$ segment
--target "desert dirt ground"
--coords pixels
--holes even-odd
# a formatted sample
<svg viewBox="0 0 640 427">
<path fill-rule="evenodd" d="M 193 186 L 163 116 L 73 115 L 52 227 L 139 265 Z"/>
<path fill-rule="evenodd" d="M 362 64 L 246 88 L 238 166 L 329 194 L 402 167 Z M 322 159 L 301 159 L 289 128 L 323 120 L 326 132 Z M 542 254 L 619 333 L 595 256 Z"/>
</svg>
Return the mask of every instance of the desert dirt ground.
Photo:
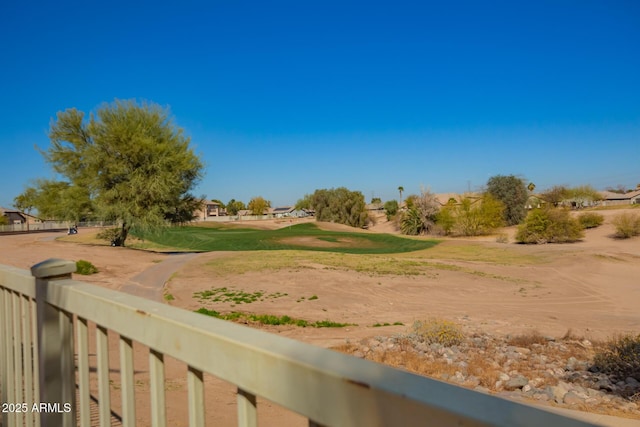
<svg viewBox="0 0 640 427">
<path fill-rule="evenodd" d="M 619 333 L 639 333 L 640 324 L 640 238 L 622 240 L 612 239 L 613 229 L 610 220 L 618 211 L 602 211 L 606 224 L 586 232 L 584 240 L 575 244 L 552 245 L 522 245 L 496 242 L 496 236 L 468 239 L 444 239 L 436 248 L 398 255 L 317 256 L 315 252 L 302 255 L 274 251 L 261 253 L 218 252 L 185 256 L 177 261 L 173 255 L 55 240 L 65 234 L 55 233 L 0 236 L 0 263 L 27 269 L 38 262 L 53 257 L 75 260 L 87 259 L 98 267 L 100 273 L 90 276 L 75 276 L 80 280 L 150 298 L 191 310 L 204 307 L 222 312 L 245 311 L 253 313 L 283 315 L 310 320 L 328 320 L 353 324 L 343 328 L 262 327 L 267 331 L 325 347 L 373 336 L 407 332 L 413 321 L 435 317 L 454 320 L 463 326 L 503 334 L 514 334 L 536 330 L 546 335 L 561 336 L 569 330 L 574 334 L 592 339 L 603 339 Z M 214 379 L 206 379 L 207 415 L 210 425 L 235 425 L 235 389 Z M 188 425 L 186 406 L 186 367 L 170 361 L 167 366 L 167 400 L 170 426 Z M 193 293 L 222 287 L 238 291 L 285 295 L 245 304 L 197 299 Z M 141 348 L 136 358 L 137 407 L 141 425 L 148 425 L 148 380 L 145 350 Z M 268 402 L 259 402 L 261 425 L 287 426 L 306 425 L 305 420 Z M 112 399 L 116 408 L 118 400 L 117 349 L 115 345 L 112 360 L 114 386 Z M 383 219 L 364 233 L 394 232 L 393 226 Z M 262 222 L 263 227 L 275 228 L 288 225 L 281 221 Z M 333 224 L 321 224 L 324 228 L 354 230 Z M 256 268 L 241 268 L 244 259 L 249 259 Z M 367 268 L 373 264 L 387 267 L 373 273 Z M 515 229 L 502 230 L 512 243 Z M 396 322 L 404 325 L 377 327 L 373 324 Z M 96 231 L 80 228 L 80 237 Z M 353 268 L 359 264 L 353 257 L 362 257 L 362 268 Z M 163 295 L 171 295 L 172 301 L 164 301 Z"/>
</svg>

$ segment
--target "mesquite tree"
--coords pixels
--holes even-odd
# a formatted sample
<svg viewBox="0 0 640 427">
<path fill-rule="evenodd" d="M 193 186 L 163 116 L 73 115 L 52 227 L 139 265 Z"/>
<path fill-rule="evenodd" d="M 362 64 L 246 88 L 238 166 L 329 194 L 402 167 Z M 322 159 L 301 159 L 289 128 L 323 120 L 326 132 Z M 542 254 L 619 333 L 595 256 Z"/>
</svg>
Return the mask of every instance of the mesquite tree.
<svg viewBox="0 0 640 427">
<path fill-rule="evenodd" d="M 113 238 L 112 244 L 123 247 L 131 227 L 149 228 L 159 226 L 174 220 L 182 222 L 189 217 L 201 201 L 190 193 L 201 177 L 203 166 L 199 158 L 189 146 L 190 141 L 174 123 L 167 110 L 155 104 L 116 100 L 112 103 L 103 105 L 87 118 L 84 113 L 74 108 L 58 113 L 56 120 L 52 121 L 49 133 L 50 147 L 42 153 L 58 175 L 63 176 L 65 194 L 72 194 L 87 199 L 77 205 L 86 208 L 88 202 L 91 207 L 91 214 L 101 219 L 117 221 L 120 229 Z M 24 194 L 41 194 L 42 190 L 36 183 L 36 188 L 27 188 Z M 35 199 L 34 206 L 39 210 L 47 207 L 38 205 Z M 47 181 L 48 188 L 56 187 Z"/>
</svg>

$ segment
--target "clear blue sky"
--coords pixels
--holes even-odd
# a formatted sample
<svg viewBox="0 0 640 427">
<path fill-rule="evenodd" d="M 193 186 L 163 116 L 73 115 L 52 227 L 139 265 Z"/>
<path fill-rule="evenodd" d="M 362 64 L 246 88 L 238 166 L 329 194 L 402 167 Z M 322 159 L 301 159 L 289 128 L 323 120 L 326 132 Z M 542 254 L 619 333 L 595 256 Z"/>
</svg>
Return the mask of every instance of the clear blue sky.
<svg viewBox="0 0 640 427">
<path fill-rule="evenodd" d="M 184 128 L 207 166 L 206 175 L 195 192 L 227 202 L 231 197 L 246 202 L 258 194 L 278 205 L 290 204 L 316 189 L 342 186 L 384 199 L 397 198 L 397 186 L 404 186 L 406 196 L 425 186 L 436 192 L 460 192 L 481 187 L 494 174 L 516 174 L 544 189 L 556 184 L 635 187 L 640 181 L 640 1 L 367 2 L 299 1 L 223 1 L 83 2 L 7 1 L 0 8 L 0 206 L 9 207 L 31 179 L 54 176 L 34 147 L 48 148 L 47 129 L 56 112 L 72 107 L 88 112 L 117 98 L 151 101 L 170 108 L 177 124 Z"/>
</svg>

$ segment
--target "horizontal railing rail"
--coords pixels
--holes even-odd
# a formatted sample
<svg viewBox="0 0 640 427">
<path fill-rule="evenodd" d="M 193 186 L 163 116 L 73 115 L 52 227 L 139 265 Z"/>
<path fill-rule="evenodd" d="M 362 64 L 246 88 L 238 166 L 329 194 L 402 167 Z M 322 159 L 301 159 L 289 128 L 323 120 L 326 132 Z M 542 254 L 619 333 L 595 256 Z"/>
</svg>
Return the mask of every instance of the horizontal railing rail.
<svg viewBox="0 0 640 427">
<path fill-rule="evenodd" d="M 272 334 L 71 279 L 76 264 L 69 261 L 51 260 L 32 267 L 32 273 L 0 265 L 0 341 L 2 402 L 23 401 L 71 406 L 72 412 L 48 413 L 3 414 L 3 425 L 67 425 L 75 425 L 77 416 L 81 425 L 89 425 L 89 322 L 95 325 L 97 388 L 101 426 L 110 425 L 109 352 L 108 330 L 118 334 L 122 425 L 136 426 L 134 390 L 133 342 L 149 347 L 149 361 L 151 420 L 154 426 L 166 426 L 165 393 L 165 356 L 177 359 L 187 364 L 188 413 L 190 426 L 205 425 L 204 372 L 237 386 L 237 421 L 240 426 L 257 426 L 257 396 L 309 418 L 309 425 L 342 426 L 485 426 L 587 426 L 591 424 L 473 391 Z M 32 339 L 37 328 L 38 340 Z M 76 403 L 76 382 L 79 391 Z"/>
</svg>

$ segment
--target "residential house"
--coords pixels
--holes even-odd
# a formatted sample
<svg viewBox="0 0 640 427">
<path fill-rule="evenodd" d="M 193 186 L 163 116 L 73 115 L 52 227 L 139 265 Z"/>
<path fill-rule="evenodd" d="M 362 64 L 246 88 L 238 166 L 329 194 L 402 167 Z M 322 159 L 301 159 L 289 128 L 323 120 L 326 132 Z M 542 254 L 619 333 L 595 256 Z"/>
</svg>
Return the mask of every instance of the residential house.
<svg viewBox="0 0 640 427">
<path fill-rule="evenodd" d="M 222 207 L 220 203 L 213 201 L 205 201 L 200 209 L 195 212 L 194 215 L 195 218 L 201 220 L 207 220 L 207 218 L 213 217 L 226 216 L 226 211 Z"/>
<path fill-rule="evenodd" d="M 600 192 L 603 198 L 602 203 L 603 206 L 627 205 L 630 204 L 640 204 L 640 189 L 622 194 L 608 191 L 604 191 Z"/>
<path fill-rule="evenodd" d="M 295 207 L 289 206 L 285 206 L 283 207 L 278 207 L 270 209 L 269 214 L 271 216 L 277 218 L 281 218 L 293 216 L 290 214 L 295 211 Z"/>
<path fill-rule="evenodd" d="M 24 224 L 30 221 L 27 215 L 18 210 L 0 207 L 0 216 L 5 216 L 8 220 L 8 224 Z"/>
</svg>

